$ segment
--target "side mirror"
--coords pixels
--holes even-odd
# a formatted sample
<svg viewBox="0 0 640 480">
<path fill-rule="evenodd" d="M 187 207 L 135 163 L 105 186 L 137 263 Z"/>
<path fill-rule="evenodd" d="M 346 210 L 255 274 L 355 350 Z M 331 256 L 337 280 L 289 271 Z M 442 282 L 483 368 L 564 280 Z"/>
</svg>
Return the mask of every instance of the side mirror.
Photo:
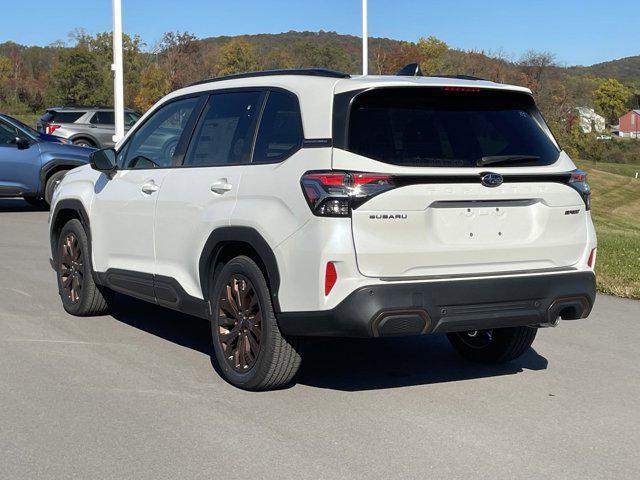
<svg viewBox="0 0 640 480">
<path fill-rule="evenodd" d="M 30 148 L 31 144 L 31 143 L 28 139 L 20 137 L 16 137 L 15 142 L 16 145 L 19 150 L 24 150 Z"/>
<path fill-rule="evenodd" d="M 112 148 L 107 148 L 92 152 L 90 155 L 90 163 L 92 168 L 98 171 L 105 173 L 110 176 L 117 170 L 116 159 L 116 151 Z"/>
</svg>

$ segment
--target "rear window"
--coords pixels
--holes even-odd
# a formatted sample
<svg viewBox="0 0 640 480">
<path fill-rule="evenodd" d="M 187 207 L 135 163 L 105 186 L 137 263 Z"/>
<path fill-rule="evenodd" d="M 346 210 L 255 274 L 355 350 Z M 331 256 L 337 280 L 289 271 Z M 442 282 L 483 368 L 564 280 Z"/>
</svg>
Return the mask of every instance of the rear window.
<svg viewBox="0 0 640 480">
<path fill-rule="evenodd" d="M 49 111 L 42 117 L 42 121 L 46 122 L 57 123 L 74 123 L 87 112 L 71 112 L 53 111 Z"/>
<path fill-rule="evenodd" d="M 530 95 L 513 92 L 499 92 L 487 90 L 451 91 L 441 88 L 390 88 L 369 91 L 356 96 L 350 110 L 347 143 L 347 149 L 354 153 L 393 165 L 428 167 L 476 167 L 488 158 L 488 164 L 508 166 L 550 165 L 558 159 L 559 149 L 547 134 L 548 130 Z"/>
</svg>

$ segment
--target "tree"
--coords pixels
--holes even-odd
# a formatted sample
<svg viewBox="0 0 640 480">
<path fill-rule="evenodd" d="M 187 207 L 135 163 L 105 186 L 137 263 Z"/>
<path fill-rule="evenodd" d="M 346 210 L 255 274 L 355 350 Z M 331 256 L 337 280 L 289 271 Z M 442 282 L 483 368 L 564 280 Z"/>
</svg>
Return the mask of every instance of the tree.
<svg viewBox="0 0 640 480">
<path fill-rule="evenodd" d="M 1 86 L 8 81 L 12 74 L 13 69 L 11 60 L 5 56 L 0 56 L 0 86 Z"/>
<path fill-rule="evenodd" d="M 429 36 L 428 38 L 420 38 L 417 45 L 420 50 L 424 60 L 421 63 L 421 69 L 425 75 L 432 75 L 442 73 L 445 56 L 449 49 L 448 45 L 444 42 L 433 36 Z"/>
<path fill-rule="evenodd" d="M 156 64 L 151 64 L 142 72 L 140 84 L 135 99 L 135 106 L 143 112 L 147 110 L 161 98 L 171 91 L 171 81 L 166 71 L 162 69 Z"/>
<path fill-rule="evenodd" d="M 69 105 L 78 104 L 99 104 L 105 100 L 102 96 L 103 84 L 103 76 L 96 74 L 98 68 L 95 55 L 84 47 L 77 47 L 60 51 L 58 55 L 58 61 L 51 75 L 51 84 L 50 97 L 63 104 Z"/>
<path fill-rule="evenodd" d="M 628 104 L 631 98 L 631 91 L 625 86 L 615 79 L 607 79 L 594 91 L 594 101 L 597 111 L 605 117 L 612 124 L 617 123 L 618 119 L 628 110 Z"/>
<path fill-rule="evenodd" d="M 175 89 L 183 87 L 195 81 L 203 78 L 206 75 L 202 54 L 201 44 L 194 35 L 188 32 L 166 32 L 163 36 L 156 50 L 160 68 L 167 71 L 172 84 L 170 88 Z"/>
<path fill-rule="evenodd" d="M 314 41 L 309 41 L 305 42 L 299 42 L 293 45 L 292 50 L 294 61 L 295 68 L 324 68 L 347 72 L 353 69 L 350 59 L 344 49 L 337 45 L 321 43 Z"/>
<path fill-rule="evenodd" d="M 288 50 L 281 48 L 277 48 L 268 52 L 267 52 L 261 64 L 261 68 L 268 69 L 289 69 L 294 67 L 294 61 L 291 54 Z"/>
<path fill-rule="evenodd" d="M 233 39 L 220 49 L 218 62 L 216 66 L 216 71 L 217 75 L 227 75 L 255 71 L 261 68 L 257 54 L 253 46 L 245 40 L 239 39 Z"/>
<path fill-rule="evenodd" d="M 529 50 L 523 54 L 519 62 L 521 69 L 531 80 L 529 85 L 534 92 L 538 92 L 543 89 L 546 75 L 550 68 L 556 66 L 556 58 L 554 54 L 549 52 L 537 52 L 533 50 Z"/>
</svg>

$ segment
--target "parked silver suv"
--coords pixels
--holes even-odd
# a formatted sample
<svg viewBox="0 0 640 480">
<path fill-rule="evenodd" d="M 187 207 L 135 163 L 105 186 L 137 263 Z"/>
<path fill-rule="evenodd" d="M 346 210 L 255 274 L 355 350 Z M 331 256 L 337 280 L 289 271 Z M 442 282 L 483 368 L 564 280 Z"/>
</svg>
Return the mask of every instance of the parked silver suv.
<svg viewBox="0 0 640 480">
<path fill-rule="evenodd" d="M 103 148 L 114 146 L 113 137 L 115 133 L 114 109 L 110 108 L 90 107 L 54 107 L 48 109 L 42 117 L 37 121 L 37 130 L 43 133 L 51 134 L 71 140 L 74 144 L 87 147 Z M 125 131 L 129 130 L 136 122 L 140 118 L 140 114 L 132 110 L 125 109 Z"/>
</svg>

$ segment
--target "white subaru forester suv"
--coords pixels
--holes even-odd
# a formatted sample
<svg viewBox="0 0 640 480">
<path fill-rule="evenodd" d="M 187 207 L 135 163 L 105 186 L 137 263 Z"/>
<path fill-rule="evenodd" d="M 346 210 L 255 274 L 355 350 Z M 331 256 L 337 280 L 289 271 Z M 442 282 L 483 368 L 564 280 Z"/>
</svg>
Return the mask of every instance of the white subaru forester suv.
<svg viewBox="0 0 640 480">
<path fill-rule="evenodd" d="M 529 348 L 539 327 L 556 325 L 559 319 L 586 318 L 594 304 L 596 238 L 590 215 L 589 190 L 585 175 L 559 147 L 541 116 L 528 89 L 466 77 L 371 76 L 352 77 L 325 69 L 256 72 L 209 80 L 172 93 L 153 106 L 115 148 L 94 152 L 91 165 L 70 171 L 55 192 L 50 219 L 52 260 L 64 309 L 75 316 L 106 314 L 115 291 L 211 321 L 215 359 L 227 381 L 249 390 L 280 388 L 291 381 L 299 367 L 302 336 L 384 337 L 446 333 L 454 348 L 472 361 L 501 362 L 517 358 Z"/>
</svg>

